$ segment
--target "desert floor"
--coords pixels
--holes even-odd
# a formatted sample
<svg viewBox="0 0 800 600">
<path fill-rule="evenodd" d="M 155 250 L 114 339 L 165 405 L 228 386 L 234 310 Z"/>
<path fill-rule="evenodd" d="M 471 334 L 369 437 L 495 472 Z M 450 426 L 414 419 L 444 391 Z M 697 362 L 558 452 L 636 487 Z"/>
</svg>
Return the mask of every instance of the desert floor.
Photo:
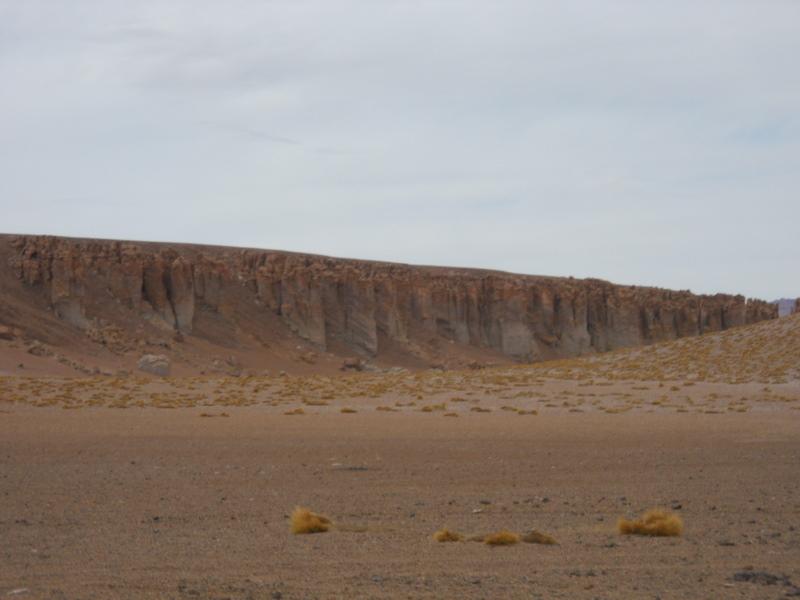
<svg viewBox="0 0 800 600">
<path fill-rule="evenodd" d="M 488 381 L 474 396 L 461 397 L 433 377 L 399 393 L 375 388 L 377 379 L 331 384 L 351 390 L 338 394 L 317 382 L 85 382 L 8 378 L 0 382 L 0 597 L 27 598 L 649 598 L 783 598 L 800 590 L 800 515 L 800 391 L 796 384 L 756 385 L 562 381 L 538 381 L 515 387 Z M 618 536 L 615 521 L 657 506 L 673 510 L 685 520 L 686 532 L 679 539 Z M 476 542 L 436 543 L 431 535 L 443 525 L 468 535 L 506 528 L 524 533 L 533 528 L 552 534 L 560 544 L 492 547 Z M 326 534 L 291 535 L 286 517 L 297 504 L 328 515 L 338 526 Z"/>
</svg>

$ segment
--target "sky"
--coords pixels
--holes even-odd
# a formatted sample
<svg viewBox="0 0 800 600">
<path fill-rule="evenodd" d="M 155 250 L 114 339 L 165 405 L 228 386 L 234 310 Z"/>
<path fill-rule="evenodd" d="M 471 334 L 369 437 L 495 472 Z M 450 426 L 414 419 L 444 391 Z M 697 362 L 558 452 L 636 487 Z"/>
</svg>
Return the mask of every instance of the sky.
<svg viewBox="0 0 800 600">
<path fill-rule="evenodd" d="M 727 292 L 768 299 L 800 293 L 800 1 L 766 1 L 379 0 L 136 0 L 0 0 L 0 231 L 244 246 L 423 264 L 492 268 L 532 274 L 590 277 L 706 293 Z"/>
</svg>

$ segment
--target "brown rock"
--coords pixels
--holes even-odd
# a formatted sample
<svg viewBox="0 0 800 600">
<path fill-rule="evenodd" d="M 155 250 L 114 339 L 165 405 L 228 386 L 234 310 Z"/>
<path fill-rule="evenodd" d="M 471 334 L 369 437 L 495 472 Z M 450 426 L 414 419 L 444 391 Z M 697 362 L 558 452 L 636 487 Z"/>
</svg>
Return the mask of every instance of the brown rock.
<svg viewBox="0 0 800 600">
<path fill-rule="evenodd" d="M 32 355 L 39 357 L 50 356 L 54 353 L 52 351 L 38 341 L 34 341 L 27 349 L 27 352 Z"/>
<path fill-rule="evenodd" d="M 358 358 L 345 358 L 339 370 L 345 371 L 349 370 L 360 371 L 364 370 L 364 364 L 362 360 Z"/>
<path fill-rule="evenodd" d="M 310 352 L 302 352 L 297 355 L 297 359 L 308 364 L 315 364 L 317 360 L 317 354 L 313 352 L 309 351 Z"/>
<path fill-rule="evenodd" d="M 168 357 L 164 355 L 158 355 L 148 354 L 142 356 L 137 363 L 137 368 L 141 371 L 155 375 L 165 377 L 170 375 L 170 361 Z"/>
<path fill-rule="evenodd" d="M 0 340 L 11 341 L 15 339 L 14 331 L 10 328 L 2 325 L 0 325 Z"/>
</svg>

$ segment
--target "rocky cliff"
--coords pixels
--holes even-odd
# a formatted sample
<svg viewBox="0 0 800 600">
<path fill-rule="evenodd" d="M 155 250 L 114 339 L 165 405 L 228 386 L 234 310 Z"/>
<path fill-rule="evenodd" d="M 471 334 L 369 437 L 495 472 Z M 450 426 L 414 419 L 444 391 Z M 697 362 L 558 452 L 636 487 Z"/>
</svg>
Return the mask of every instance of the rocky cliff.
<svg viewBox="0 0 800 600">
<path fill-rule="evenodd" d="M 62 322 L 86 332 L 113 328 L 135 337 L 156 330 L 184 338 L 194 337 L 233 348 L 245 337 L 269 345 L 273 338 L 295 340 L 320 351 L 376 358 L 389 351 L 432 360 L 455 349 L 489 352 L 522 361 L 558 358 L 690 336 L 777 317 L 776 305 L 729 295 L 700 296 L 684 291 L 617 285 L 599 280 L 528 276 L 481 270 L 426 267 L 333 258 L 264 250 L 71 239 L 41 236 L 0 236 L 0 267 L 29 294 L 39 297 Z M 14 286 L 6 284 L 4 294 Z"/>
</svg>

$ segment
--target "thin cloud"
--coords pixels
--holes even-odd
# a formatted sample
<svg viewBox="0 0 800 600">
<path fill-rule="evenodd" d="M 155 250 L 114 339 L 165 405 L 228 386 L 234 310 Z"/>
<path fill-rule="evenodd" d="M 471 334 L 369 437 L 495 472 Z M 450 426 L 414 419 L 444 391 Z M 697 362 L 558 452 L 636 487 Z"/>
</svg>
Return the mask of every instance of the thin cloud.
<svg viewBox="0 0 800 600">
<path fill-rule="evenodd" d="M 725 291 L 765 297 L 800 295 L 797 282 L 800 169 L 800 73 L 794 64 L 800 53 L 800 3 L 725 0 L 615 3 L 501 1 L 299 0 L 295 2 L 184 0 L 143 1 L 99 0 L 0 2 L 0 204 L 4 230 L 272 247 L 334 255 L 581 276 L 707 292 Z"/>
<path fill-rule="evenodd" d="M 247 127 L 221 123 L 216 123 L 205 121 L 201 124 L 211 127 L 240 134 L 256 141 L 280 144 L 293 145 L 300 145 L 301 141 L 281 136 L 272 134 L 259 130 Z"/>
</svg>

